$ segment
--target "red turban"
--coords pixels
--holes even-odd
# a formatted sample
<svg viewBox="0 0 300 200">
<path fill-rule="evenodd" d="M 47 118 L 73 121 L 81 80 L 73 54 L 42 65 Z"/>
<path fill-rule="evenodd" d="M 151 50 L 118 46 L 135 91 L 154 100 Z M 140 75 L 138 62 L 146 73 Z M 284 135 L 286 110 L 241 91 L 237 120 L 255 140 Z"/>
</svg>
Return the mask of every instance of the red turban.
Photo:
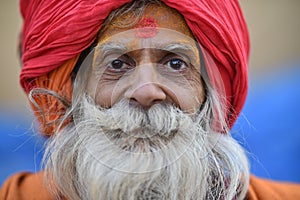
<svg viewBox="0 0 300 200">
<path fill-rule="evenodd" d="M 95 40 L 97 33 L 101 28 L 102 24 L 111 11 L 131 1 L 129 0 L 90 0 L 86 1 L 76 0 L 20 0 L 21 11 L 24 21 L 21 40 L 22 46 L 22 61 L 23 65 L 20 77 L 20 84 L 27 93 L 36 86 L 33 80 L 51 72 L 77 56 Z M 247 73 L 249 50 L 249 39 L 247 27 L 239 5 L 238 0 L 232 0 L 228 1 L 220 0 L 163 0 L 164 3 L 173 8 L 182 14 L 195 37 L 204 49 L 211 56 L 220 74 L 226 94 L 226 106 L 227 110 L 225 114 L 227 123 L 231 128 L 242 108 L 246 98 L 248 86 Z M 209 73 L 209 77 L 214 75 Z M 207 66 L 209 72 L 210 66 Z"/>
</svg>

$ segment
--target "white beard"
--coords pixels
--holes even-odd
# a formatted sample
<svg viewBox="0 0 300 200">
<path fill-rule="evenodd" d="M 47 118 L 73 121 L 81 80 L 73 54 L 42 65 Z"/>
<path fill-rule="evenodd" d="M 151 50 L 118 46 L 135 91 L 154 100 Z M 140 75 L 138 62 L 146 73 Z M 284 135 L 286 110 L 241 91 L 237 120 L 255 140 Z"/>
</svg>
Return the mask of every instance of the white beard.
<svg viewBox="0 0 300 200">
<path fill-rule="evenodd" d="M 170 105 L 156 104 L 146 111 L 140 108 L 130 106 L 125 100 L 121 101 L 108 110 L 97 107 L 87 98 L 82 98 L 80 105 L 74 116 L 74 122 L 55 134 L 47 146 L 45 157 L 45 167 L 48 174 L 47 178 L 49 183 L 54 183 L 57 192 L 72 200 L 87 199 L 93 200 L 100 199 L 213 199 L 241 199 L 245 197 L 248 186 L 249 173 L 247 160 L 242 149 L 230 135 L 215 133 L 209 127 L 209 116 L 211 105 L 204 105 L 202 111 L 195 118 Z"/>
</svg>

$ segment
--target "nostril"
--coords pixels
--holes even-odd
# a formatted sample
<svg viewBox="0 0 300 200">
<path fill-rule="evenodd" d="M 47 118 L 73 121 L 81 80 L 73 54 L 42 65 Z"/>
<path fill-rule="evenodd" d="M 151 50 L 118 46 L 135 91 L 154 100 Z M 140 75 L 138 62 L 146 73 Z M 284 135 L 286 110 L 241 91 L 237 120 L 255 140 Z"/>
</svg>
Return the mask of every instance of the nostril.
<svg viewBox="0 0 300 200">
<path fill-rule="evenodd" d="M 149 108 L 153 105 L 157 103 L 160 103 L 166 99 L 166 94 L 162 88 L 161 89 L 160 85 L 152 83 L 146 83 L 148 84 L 143 84 L 139 87 L 138 87 L 133 91 L 127 93 L 127 98 L 129 99 L 130 105 L 139 106 L 141 106 L 145 108 Z"/>
<path fill-rule="evenodd" d="M 141 102 L 140 102 L 134 98 L 130 98 L 129 103 L 130 106 L 137 107 L 142 107 L 147 109 L 151 107 L 152 105 L 157 104 L 162 102 L 162 100 L 154 100 L 151 102 L 147 104 L 141 104 Z"/>
<path fill-rule="evenodd" d="M 134 98 L 130 98 L 129 101 L 129 105 L 132 106 L 138 106 L 139 104 L 139 102 Z"/>
<path fill-rule="evenodd" d="M 152 103 L 152 105 L 161 103 L 163 100 L 159 99 L 155 100 L 153 100 Z"/>
</svg>

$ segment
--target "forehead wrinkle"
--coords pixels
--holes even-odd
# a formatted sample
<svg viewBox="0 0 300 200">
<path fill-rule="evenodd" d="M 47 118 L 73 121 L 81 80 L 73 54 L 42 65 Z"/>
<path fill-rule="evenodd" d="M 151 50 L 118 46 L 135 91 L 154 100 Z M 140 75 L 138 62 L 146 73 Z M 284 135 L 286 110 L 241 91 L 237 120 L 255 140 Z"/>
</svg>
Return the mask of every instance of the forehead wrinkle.
<svg viewBox="0 0 300 200">
<path fill-rule="evenodd" d="M 98 54 L 97 57 L 102 57 L 102 58 L 109 54 L 114 52 L 123 54 L 127 52 L 132 52 L 130 51 L 136 50 L 149 49 L 147 48 L 153 49 L 157 49 L 170 52 L 178 53 L 182 52 L 182 53 L 186 52 L 190 54 L 192 54 L 192 56 L 197 56 L 197 52 L 194 51 L 198 49 L 196 46 L 190 44 L 184 43 L 177 43 L 179 42 L 165 44 L 153 42 L 148 43 L 148 42 L 142 44 L 145 44 L 140 46 L 140 45 L 136 46 L 133 50 L 130 46 L 126 47 L 126 42 L 125 44 L 121 42 L 107 42 L 102 44 L 98 44 L 95 49 L 96 49 L 96 54 Z"/>
</svg>

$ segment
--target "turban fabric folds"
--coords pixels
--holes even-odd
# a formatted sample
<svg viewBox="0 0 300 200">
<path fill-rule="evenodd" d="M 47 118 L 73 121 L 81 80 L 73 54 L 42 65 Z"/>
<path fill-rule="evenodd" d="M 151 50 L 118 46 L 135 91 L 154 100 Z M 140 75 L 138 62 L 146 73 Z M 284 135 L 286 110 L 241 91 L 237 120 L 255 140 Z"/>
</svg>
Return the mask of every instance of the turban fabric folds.
<svg viewBox="0 0 300 200">
<path fill-rule="evenodd" d="M 69 84 L 68 86 L 62 83 L 53 90 L 62 95 L 67 93 L 66 97 L 70 100 L 70 96 L 72 88 L 70 84 L 71 77 L 70 74 L 74 66 L 79 54 L 93 43 L 102 24 L 111 11 L 120 7 L 127 3 L 131 0 L 89 0 L 85 1 L 79 0 L 20 0 L 21 11 L 24 22 L 21 36 L 22 50 L 22 70 L 20 76 L 20 84 L 28 94 L 32 88 L 41 87 L 40 81 L 46 78 L 55 82 L 60 68 L 68 67 L 68 71 L 60 70 L 61 73 L 67 74 L 65 82 Z M 214 78 L 213 85 L 217 91 L 223 90 L 214 82 L 222 82 L 224 89 L 225 103 L 226 107 L 225 116 L 229 127 L 232 126 L 241 110 L 245 101 L 247 93 L 248 81 L 247 76 L 248 72 L 249 42 L 248 31 L 238 0 L 225 1 L 221 0 L 162 0 L 165 4 L 182 14 L 193 34 L 203 49 L 213 61 L 214 67 L 210 66 L 210 63 L 206 63 L 209 78 Z M 52 104 L 54 114 L 58 108 L 57 103 L 53 104 L 45 101 L 41 106 Z M 41 86 L 50 89 L 46 83 Z M 217 71 L 220 76 L 215 76 Z M 45 133 L 51 133 L 52 130 Z"/>
</svg>

